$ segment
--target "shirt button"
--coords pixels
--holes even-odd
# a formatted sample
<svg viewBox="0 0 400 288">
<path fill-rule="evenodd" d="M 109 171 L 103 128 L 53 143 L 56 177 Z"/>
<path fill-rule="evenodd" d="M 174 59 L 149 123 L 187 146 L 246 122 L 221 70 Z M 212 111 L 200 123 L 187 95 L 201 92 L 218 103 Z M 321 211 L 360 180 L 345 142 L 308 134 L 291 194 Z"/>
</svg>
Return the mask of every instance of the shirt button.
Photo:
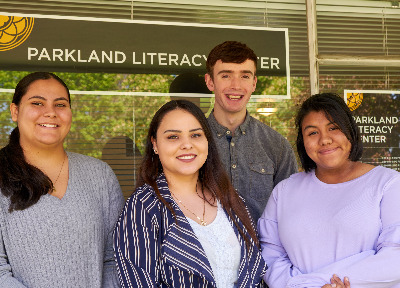
<svg viewBox="0 0 400 288">
<path fill-rule="evenodd" d="M 218 137 L 221 137 L 223 135 L 221 134 L 217 134 Z"/>
<path fill-rule="evenodd" d="M 245 135 L 247 133 L 244 131 L 242 131 L 242 134 Z"/>
<path fill-rule="evenodd" d="M 225 134 L 230 135 L 231 132 L 229 130 L 225 132 L 227 133 Z"/>
<path fill-rule="evenodd" d="M 261 172 L 264 173 L 265 171 L 264 167 L 263 169 L 262 167 Z"/>
<path fill-rule="evenodd" d="M 231 146 L 235 146 L 235 142 L 234 144 L 232 141 Z"/>
<path fill-rule="evenodd" d="M 236 167 L 236 164 L 233 164 L 232 167 L 234 169 L 236 169 L 237 165 Z"/>
</svg>

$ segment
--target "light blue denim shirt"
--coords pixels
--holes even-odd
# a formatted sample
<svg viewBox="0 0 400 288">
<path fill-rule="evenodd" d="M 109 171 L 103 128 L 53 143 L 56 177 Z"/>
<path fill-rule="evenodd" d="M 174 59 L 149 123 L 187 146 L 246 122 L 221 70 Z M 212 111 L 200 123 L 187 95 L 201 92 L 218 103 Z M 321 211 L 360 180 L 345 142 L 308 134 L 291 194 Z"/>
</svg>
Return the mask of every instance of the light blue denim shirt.
<svg viewBox="0 0 400 288">
<path fill-rule="evenodd" d="M 271 128 L 251 116 L 247 112 L 245 120 L 235 131 L 233 137 L 231 131 L 217 122 L 212 112 L 208 119 L 215 140 L 217 145 L 220 158 L 224 165 L 234 187 L 245 200 L 251 215 L 256 224 L 264 209 L 269 197 L 274 187 L 282 180 L 286 179 L 292 174 L 298 172 L 297 163 L 293 150 L 289 142 L 280 134 Z"/>
</svg>

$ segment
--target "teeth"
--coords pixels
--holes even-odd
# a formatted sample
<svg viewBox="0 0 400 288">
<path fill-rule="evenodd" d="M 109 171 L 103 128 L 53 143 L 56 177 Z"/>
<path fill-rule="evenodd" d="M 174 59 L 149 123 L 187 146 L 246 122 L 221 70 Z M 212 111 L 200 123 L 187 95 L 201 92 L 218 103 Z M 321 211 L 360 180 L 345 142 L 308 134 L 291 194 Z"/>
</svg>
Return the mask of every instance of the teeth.
<svg viewBox="0 0 400 288">
<path fill-rule="evenodd" d="M 241 99 L 242 96 L 240 95 L 227 95 L 229 99 L 233 100 L 237 100 Z"/>
<path fill-rule="evenodd" d="M 58 126 L 55 124 L 39 124 L 40 126 L 45 127 L 54 128 Z"/>
<path fill-rule="evenodd" d="M 196 156 L 180 156 L 182 157 L 178 157 L 178 159 L 188 160 L 191 159 L 192 159 Z"/>
</svg>

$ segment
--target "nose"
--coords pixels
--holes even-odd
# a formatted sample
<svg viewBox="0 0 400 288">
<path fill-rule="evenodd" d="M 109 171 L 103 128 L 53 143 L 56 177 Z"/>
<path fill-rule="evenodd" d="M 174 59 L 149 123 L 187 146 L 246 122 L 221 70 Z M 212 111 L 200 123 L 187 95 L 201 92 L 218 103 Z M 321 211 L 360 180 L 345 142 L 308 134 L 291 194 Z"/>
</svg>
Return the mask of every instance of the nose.
<svg viewBox="0 0 400 288">
<path fill-rule="evenodd" d="M 53 118 L 57 116 L 56 114 L 55 107 L 52 105 L 47 105 L 44 113 L 44 116 L 47 117 Z"/>
<path fill-rule="evenodd" d="M 323 146 L 332 144 L 332 139 L 329 135 L 328 133 L 322 133 L 321 135 L 320 142 L 322 146 L 323 144 Z"/>
<path fill-rule="evenodd" d="M 235 77 L 235 76 L 231 78 L 231 88 L 238 89 L 240 88 L 240 79 L 239 77 Z"/>
<path fill-rule="evenodd" d="M 192 141 L 191 137 L 182 137 L 181 148 L 182 149 L 183 149 L 187 150 L 192 148 Z"/>
</svg>

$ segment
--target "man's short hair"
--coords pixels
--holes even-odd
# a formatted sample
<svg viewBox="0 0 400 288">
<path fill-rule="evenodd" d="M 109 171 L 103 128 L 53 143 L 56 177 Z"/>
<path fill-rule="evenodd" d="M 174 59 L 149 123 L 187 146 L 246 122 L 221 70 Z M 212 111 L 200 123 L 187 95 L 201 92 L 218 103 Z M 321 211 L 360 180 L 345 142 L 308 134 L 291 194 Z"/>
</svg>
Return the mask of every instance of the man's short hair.
<svg viewBox="0 0 400 288">
<path fill-rule="evenodd" d="M 207 58 L 206 67 L 208 73 L 213 79 L 213 68 L 217 61 L 220 60 L 225 63 L 235 63 L 239 64 L 244 62 L 247 60 L 252 60 L 257 68 L 257 57 L 253 50 L 243 43 L 236 41 L 225 41 L 212 49 Z"/>
</svg>

